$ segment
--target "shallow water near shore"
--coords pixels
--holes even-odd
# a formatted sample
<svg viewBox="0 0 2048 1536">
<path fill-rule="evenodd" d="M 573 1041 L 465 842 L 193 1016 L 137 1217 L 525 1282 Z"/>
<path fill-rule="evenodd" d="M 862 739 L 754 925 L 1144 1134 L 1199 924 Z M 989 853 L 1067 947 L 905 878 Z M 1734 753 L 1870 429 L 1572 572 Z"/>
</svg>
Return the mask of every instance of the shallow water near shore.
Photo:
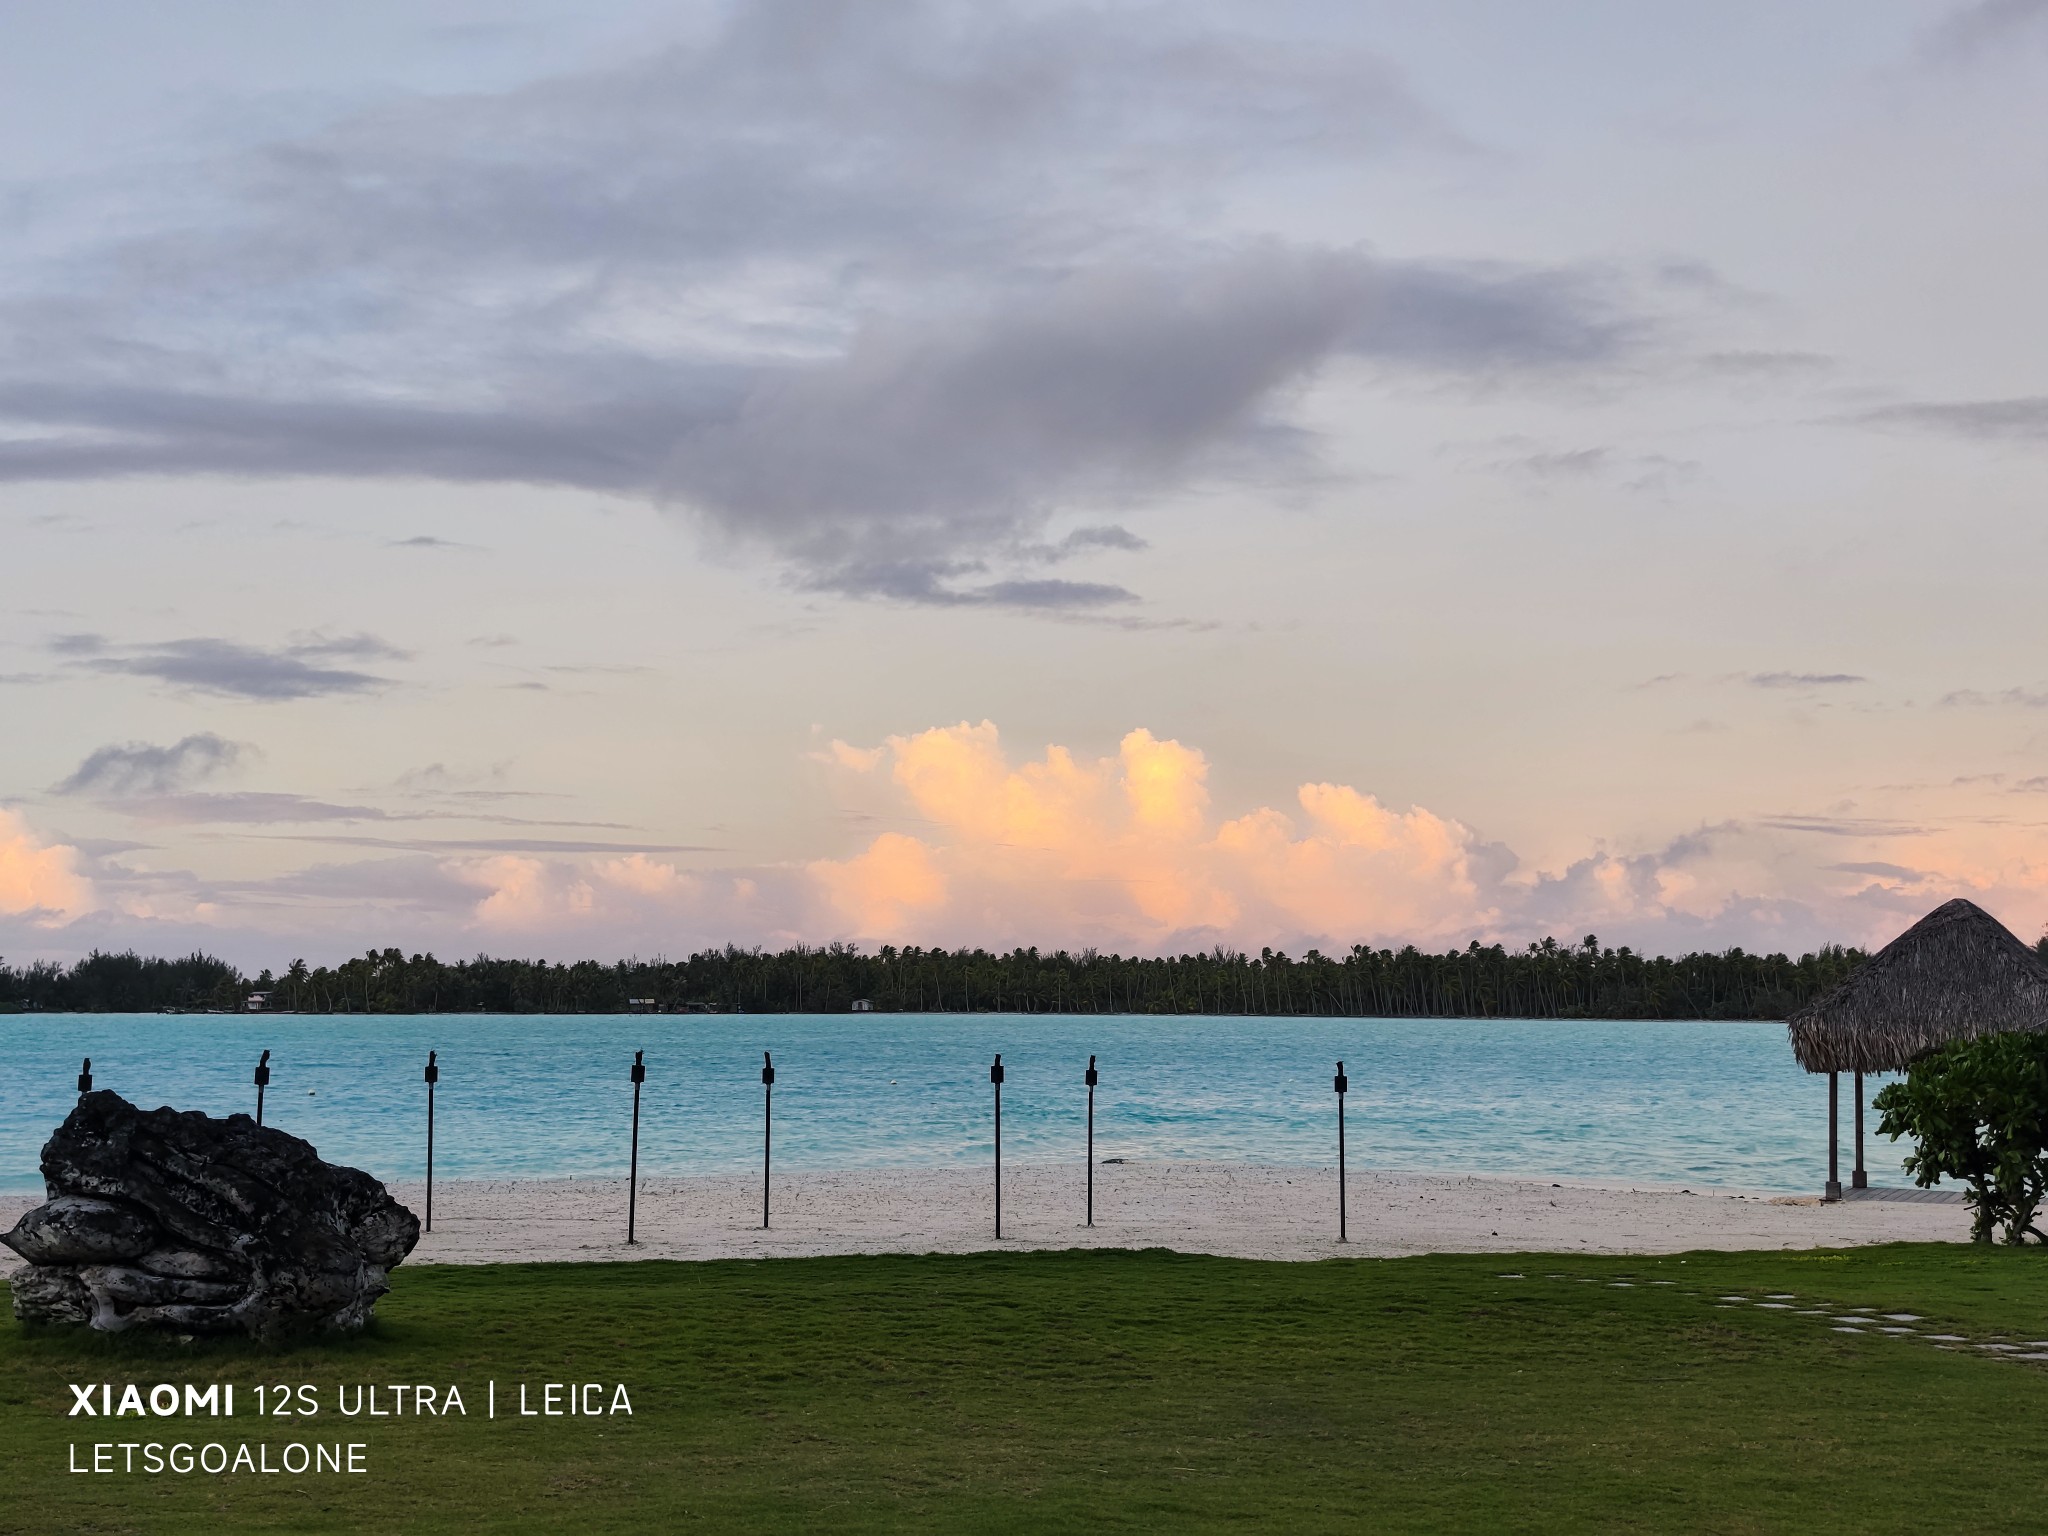
<svg viewBox="0 0 2048 1536">
<path fill-rule="evenodd" d="M 621 1174 L 627 1167 L 633 1050 L 647 1051 L 639 1166 L 655 1174 L 739 1173 L 761 1165 L 761 1050 L 775 1052 L 774 1159 L 782 1169 L 842 1169 L 984 1163 L 992 1154 L 990 1058 L 1004 1054 L 1003 1155 L 1019 1162 L 1075 1158 L 1082 1149 L 1086 1058 L 1097 1054 L 1096 1157 L 1315 1165 L 1335 1158 L 1334 1063 L 1346 1061 L 1348 1157 L 1359 1168 L 1817 1192 L 1826 1172 L 1826 1080 L 1797 1069 L 1780 1022 L 1427 1020 L 879 1013 L 823 1015 L 610 1016 L 482 1015 L 274 1016 L 19 1015 L 0 1018 L 0 1191 L 37 1191 L 39 1145 L 72 1106 L 80 1057 L 93 1057 L 95 1083 L 140 1103 L 224 1113 L 254 1110 L 253 1066 L 261 1049 L 273 1051 L 265 1121 L 310 1140 L 324 1156 L 390 1179 L 418 1179 L 425 1167 L 425 1053 L 438 1050 L 435 1174 L 452 1180 Z M 1866 1117 L 1873 1182 L 1902 1185 L 1899 1152 Z M 1848 1182 L 1853 1103 L 1843 1078 L 1842 1177 Z"/>
</svg>

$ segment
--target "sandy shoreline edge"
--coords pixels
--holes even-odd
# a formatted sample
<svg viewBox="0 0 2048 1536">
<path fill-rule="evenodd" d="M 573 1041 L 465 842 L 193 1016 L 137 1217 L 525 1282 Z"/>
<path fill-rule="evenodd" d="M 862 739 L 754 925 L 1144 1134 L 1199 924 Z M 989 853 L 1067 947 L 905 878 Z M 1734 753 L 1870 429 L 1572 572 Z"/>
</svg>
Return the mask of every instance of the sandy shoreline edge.
<svg viewBox="0 0 2048 1536">
<path fill-rule="evenodd" d="M 436 1180 L 433 1233 L 424 1235 L 409 1263 L 705 1259 L 1074 1248 L 1161 1248 L 1231 1257 L 1294 1260 L 1449 1252 L 1664 1253 L 1700 1249 L 1792 1249 L 1909 1241 L 1964 1241 L 1969 1236 L 1969 1214 L 1962 1206 L 1877 1202 L 1835 1204 L 1762 1194 L 1489 1177 L 1351 1171 L 1348 1195 L 1350 1243 L 1336 1242 L 1337 1184 L 1334 1167 L 1163 1162 L 1102 1165 L 1096 1169 L 1096 1226 L 1085 1226 L 1083 1170 L 1072 1165 L 1005 1168 L 1002 1241 L 993 1238 L 993 1188 L 988 1170 L 948 1167 L 777 1174 L 769 1230 L 762 1231 L 759 1176 L 643 1177 L 639 1187 L 636 1244 L 626 1246 L 626 1182 L 621 1179 Z M 0 1195 L 0 1231 L 38 1201 Z M 392 1192 L 417 1213 L 424 1209 L 423 1185 L 397 1182 Z"/>
</svg>

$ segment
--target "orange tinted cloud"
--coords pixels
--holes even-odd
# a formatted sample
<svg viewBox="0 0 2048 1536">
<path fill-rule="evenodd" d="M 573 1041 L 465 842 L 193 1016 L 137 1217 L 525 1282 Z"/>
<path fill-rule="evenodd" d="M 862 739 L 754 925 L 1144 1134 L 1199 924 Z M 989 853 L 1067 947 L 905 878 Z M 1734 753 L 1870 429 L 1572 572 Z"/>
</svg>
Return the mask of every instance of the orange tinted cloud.
<svg viewBox="0 0 2048 1536">
<path fill-rule="evenodd" d="M 590 945 L 623 935 L 659 948 L 669 943 L 716 942 L 755 935 L 789 942 L 804 935 L 786 926 L 787 902 L 765 910 L 753 881 L 728 872 L 706 875 L 680 870 L 672 863 L 637 852 L 620 857 L 589 860 L 553 860 L 520 854 L 447 861 L 442 871 L 482 893 L 467 909 L 468 926 L 529 941 L 576 934 L 575 943 Z"/>
<path fill-rule="evenodd" d="M 819 861 L 809 867 L 834 907 L 862 933 L 899 932 L 916 919 L 941 909 L 947 895 L 947 882 L 926 845 L 912 836 L 887 832 L 876 838 L 865 852 L 848 861 Z"/>
<path fill-rule="evenodd" d="M 78 871 L 78 850 L 67 845 L 42 843 L 16 814 L 0 809 L 0 915 L 31 915 L 44 926 L 65 922 L 95 908 L 93 885 Z"/>
<path fill-rule="evenodd" d="M 1470 831 L 1421 808 L 1397 813 L 1349 786 L 1314 783 L 1298 793 L 1306 825 L 1267 807 L 1219 824 L 1211 814 L 1207 759 L 1200 750 L 1138 728 L 1125 735 L 1115 756 L 1086 761 L 1057 745 L 1026 761 L 1012 762 L 993 723 L 984 721 L 893 737 L 871 754 L 835 748 L 835 760 L 855 774 L 886 774 L 913 812 L 935 828 L 926 839 L 886 833 L 855 859 L 813 863 L 809 869 L 857 935 L 874 939 L 1014 941 L 1020 935 L 1143 946 L 1213 936 L 1247 943 L 1271 935 L 1400 933 L 1426 937 L 1468 930 L 1491 917 L 1470 874 Z"/>
</svg>

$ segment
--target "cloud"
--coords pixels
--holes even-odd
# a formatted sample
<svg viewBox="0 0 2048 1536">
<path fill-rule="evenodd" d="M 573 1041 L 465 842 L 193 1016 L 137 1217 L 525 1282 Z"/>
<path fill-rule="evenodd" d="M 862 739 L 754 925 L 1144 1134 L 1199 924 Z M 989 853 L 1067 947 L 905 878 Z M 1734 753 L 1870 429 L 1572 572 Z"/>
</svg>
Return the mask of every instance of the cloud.
<svg viewBox="0 0 2048 1536">
<path fill-rule="evenodd" d="M 819 760 L 861 773 L 870 773 L 880 767 L 887 757 L 887 747 L 859 748 L 836 738 L 830 742 L 826 752 L 814 755 Z"/>
<path fill-rule="evenodd" d="M 1842 862 L 1827 866 L 1830 870 L 1866 875 L 1882 879 L 1910 882 L 1922 882 L 1932 878 L 1927 872 L 1883 861 Z"/>
<path fill-rule="evenodd" d="M 1750 686 L 1768 689 L 1799 689 L 1867 684 L 1868 679 L 1860 675 L 1841 673 L 1819 673 L 1779 671 L 1747 674 L 1744 679 Z"/>
<path fill-rule="evenodd" d="M 2017 43 L 2048 38 L 2048 0 L 1974 0 L 1953 10 L 1930 30 L 1923 45 L 1923 54 L 1931 63 L 1955 65 L 1978 59 L 1995 50 L 2008 51 Z"/>
<path fill-rule="evenodd" d="M 18 815 L 0 808 L 0 915 L 24 917 L 40 928 L 69 922 L 92 910 L 97 903 L 91 883 L 79 869 L 80 855 L 76 847 L 42 842 Z"/>
<path fill-rule="evenodd" d="M 1491 918 L 1473 877 L 1478 843 L 1468 830 L 1421 808 L 1395 812 L 1349 786 L 1309 783 L 1298 792 L 1299 819 L 1266 807 L 1222 821 L 1210 813 L 1204 754 L 1141 729 L 1126 734 L 1115 757 L 1086 762 L 1056 745 L 1034 760 L 1012 765 L 991 722 L 889 738 L 878 758 L 845 750 L 840 759 L 852 773 L 887 777 L 930 832 L 922 837 L 887 831 L 850 859 L 814 861 L 806 868 L 849 933 L 868 938 L 996 942 L 1023 931 L 1145 948 L 1243 933 L 1439 935 L 1467 931 Z"/>
<path fill-rule="evenodd" d="M 1077 945 L 1155 953 L 1220 944 L 1347 951 L 1353 943 L 1438 945 L 1587 934 L 1672 954 L 1693 946 L 1797 949 L 1825 942 L 1876 942 L 1900 931 L 1932 893 L 1968 893 L 2004 909 L 2048 909 L 2048 855 L 2006 829 L 1824 813 L 1712 822 L 1640 850 L 1598 847 L 1553 869 L 1526 869 L 1513 851 L 1432 808 L 1390 806 L 1362 787 L 1326 780 L 1299 785 L 1289 804 L 1220 811 L 1212 805 L 1207 757 L 1197 748 L 1138 729 L 1127 734 L 1114 755 L 1090 760 L 1056 745 L 1022 761 L 1006 750 L 991 722 L 893 736 L 873 750 L 832 745 L 842 790 L 870 815 L 916 826 L 874 836 L 850 856 L 803 866 L 819 905 L 799 931 L 879 942 Z M 1797 851 L 1811 834 L 1852 856 L 1839 863 L 1810 862 Z M 1887 842 L 1913 837 L 1917 870 L 1879 857 Z"/>
<path fill-rule="evenodd" d="M 157 898 L 209 909 L 219 927 L 260 926 L 279 921 L 308 923 L 321 931 L 318 935 L 296 932 L 294 943 L 346 931 L 350 948 L 358 941 L 388 940 L 393 921 L 403 921 L 410 935 L 441 924 L 444 934 L 455 927 L 445 921 L 451 913 L 466 914 L 476 900 L 476 884 L 442 858 L 414 855 L 311 865 L 268 877 L 194 881 L 160 894 Z"/>
<path fill-rule="evenodd" d="M 1020 547 L 1018 553 L 1023 557 L 1048 563 L 1056 563 L 1095 550 L 1143 551 L 1151 547 L 1148 541 L 1120 525 L 1095 525 L 1074 529 L 1054 543 L 1033 543 Z"/>
<path fill-rule="evenodd" d="M 910 932 L 944 905 L 949 885 L 930 850 L 915 837 L 887 832 L 876 838 L 864 852 L 847 861 L 819 861 L 811 870 L 830 901 L 863 934 Z"/>
<path fill-rule="evenodd" d="M 141 795 L 165 795 L 228 772 L 254 754 L 255 748 L 208 733 L 192 734 L 165 748 L 141 742 L 100 747 L 87 756 L 73 773 L 53 788 L 55 793 L 66 795 L 93 794 L 117 798 Z"/>
<path fill-rule="evenodd" d="M 1501 468 L 1511 469 L 1541 479 L 1587 479 L 1603 473 L 1608 467 L 1610 451 L 1604 448 L 1588 448 L 1576 450 L 1537 453 L 1502 462 Z"/>
<path fill-rule="evenodd" d="M 1877 427 L 1900 427 L 1957 436 L 1974 440 L 2048 443 L 2048 396 L 1962 402 L 1919 402 L 1882 407 L 1861 413 L 1851 420 Z"/>
<path fill-rule="evenodd" d="M 550 792 L 507 788 L 506 783 L 513 763 L 507 759 L 479 768 L 459 768 L 437 761 L 406 770 L 392 781 L 392 787 L 407 796 L 460 800 L 491 801 L 509 799 L 548 798 Z"/>
<path fill-rule="evenodd" d="M 476 928 L 512 934 L 559 933 L 565 929 L 600 930 L 613 925 L 644 932 L 665 919 L 698 922 L 739 896 L 741 906 L 753 904 L 748 882 L 729 875 L 707 879 L 677 869 L 673 864 L 636 853 L 575 867 L 519 855 L 448 861 L 441 868 L 451 877 L 484 894 L 473 899 L 469 915 Z"/>
<path fill-rule="evenodd" d="M 599 875 L 617 886 L 643 896 L 669 896 L 691 887 L 690 877 L 678 871 L 673 864 L 651 859 L 645 854 L 636 852 L 623 858 L 606 861 L 598 866 Z"/>
<path fill-rule="evenodd" d="M 1841 837 L 1869 838 L 1922 837 L 1930 835 L 1933 829 L 1925 825 L 1882 818 L 1821 815 L 1779 815 L 1759 818 L 1756 825 L 1769 829 Z"/>
<path fill-rule="evenodd" d="M 1223 448 L 1254 446 L 1283 396 L 1341 355 L 1429 371 L 1484 371 L 1584 362 L 1619 350 L 1623 331 L 1575 280 L 1507 270 L 1401 266 L 1352 251 L 1319 251 L 1268 245 L 1173 272 L 1141 268 L 1092 269 L 990 310 L 864 329 L 839 359 L 795 367 L 759 383 L 730 417 L 685 434 L 666 463 L 664 490 L 731 539 L 763 543 L 807 573 L 808 585 L 844 593 L 923 601 L 1059 607 L 1117 602 L 1130 594 L 1102 584 L 1018 580 L 964 588 L 952 583 L 968 558 L 1023 539 L 1059 506 L 1142 501 L 1214 466 Z"/>
<path fill-rule="evenodd" d="M 489 893 L 476 903 L 476 920 L 487 926 L 523 928 L 551 915 L 545 887 L 546 866 L 534 858 L 503 855 L 457 868 Z M 569 898 L 573 910 L 587 910 L 588 901 Z M 589 887 L 579 884 L 571 889 L 587 894 Z"/>
<path fill-rule="evenodd" d="M 1370 53 L 1241 24 L 1214 31 L 1186 13 L 777 0 L 738 8 L 696 41 L 621 65 L 490 92 L 408 99 L 202 167 L 180 197 L 180 220 L 81 252 L 0 302 L 0 479 L 199 474 L 424 478 L 559 486 L 659 500 L 721 543 L 767 556 L 807 589 L 917 603 L 1076 611 L 1130 602 L 1118 582 L 1037 580 L 1011 567 L 1139 548 L 1134 536 L 1041 538 L 1051 517 L 1154 502 L 1208 476 L 1299 472 L 1315 441 L 1285 420 L 1298 391 L 1347 362 L 1396 380 L 1490 382 L 1612 366 L 1647 335 L 1625 284 L 1604 269 L 1425 259 L 1258 240 L 1196 209 L 1267 191 L 1275 175 L 1349 181 L 1361 155 L 1465 152 L 1393 69 Z"/>
<path fill-rule="evenodd" d="M 335 639 L 309 639 L 271 650 L 231 640 L 204 637 L 167 641 L 127 648 L 124 655 L 93 655 L 72 664 L 90 671 L 146 677 L 202 693 L 266 702 L 377 691 L 392 685 L 392 679 L 357 670 L 318 664 L 327 659 L 392 658 L 405 654 L 368 635 Z"/>
<path fill-rule="evenodd" d="M 2048 708 L 2048 690 L 2013 687 L 1995 692 L 1987 692 L 1973 689 L 1955 690 L 1943 695 L 1937 703 L 1942 707 L 2015 707 L 2033 709 Z"/>
<path fill-rule="evenodd" d="M 514 816 L 490 808 L 509 798 L 530 798 L 529 792 L 455 787 L 480 776 L 459 779 L 439 763 L 401 776 L 395 786 L 402 792 L 439 801 L 434 809 L 393 811 L 365 804 L 332 802 L 296 793 L 260 791 L 194 791 L 187 787 L 225 772 L 256 753 L 252 747 L 203 732 L 166 748 L 139 743 L 99 748 L 53 791 L 60 794 L 92 794 L 117 803 L 124 813 L 147 822 L 177 825 L 283 825 L 334 822 L 395 822 L 437 820 L 522 826 L 620 828 L 625 824 Z"/>
<path fill-rule="evenodd" d="M 1761 904 L 1730 888 L 1727 873 L 1709 870 L 1712 856 L 1736 829 L 1725 825 L 1681 835 L 1657 849 L 1629 855 L 1604 850 L 1577 859 L 1555 874 L 1540 871 L 1508 884 L 1517 924 L 1523 932 L 1574 934 L 1597 928 L 1611 935 L 1618 924 L 1639 931 L 1644 926 L 1685 929 L 1754 909 Z"/>
<path fill-rule="evenodd" d="M 1208 756 L 1196 746 L 1136 728 L 1099 758 L 1054 745 L 1019 754 L 985 721 L 894 736 L 869 749 L 834 741 L 819 753 L 847 824 L 879 827 L 841 855 L 753 867 L 685 867 L 679 857 L 718 849 L 573 838 L 406 838 L 327 830 L 244 836 L 362 851 L 371 856 L 256 878 L 215 879 L 163 867 L 125 868 L 122 845 L 47 844 L 12 817 L 0 818 L 0 931 L 13 953 L 198 944 L 267 965 L 284 949 L 337 957 L 403 929 L 408 946 L 609 955 L 824 941 L 1095 947 L 1127 953 L 1170 953 L 1215 945 L 1345 953 L 1354 943 L 1437 946 L 1587 934 L 1663 954 L 1730 945 L 1795 951 L 1825 942 L 1882 942 L 1947 894 L 1967 894 L 2027 932 L 2048 916 L 2048 846 L 2031 826 L 1986 818 L 1857 816 L 1851 807 L 1714 822 L 1642 847 L 1600 842 L 1552 867 L 1526 868 L 1513 850 L 1433 807 L 1392 805 L 1362 786 L 1319 777 L 1268 803 L 1216 804 Z M 1886 857 L 1910 836 L 1913 866 Z"/>
<path fill-rule="evenodd" d="M 409 660 L 410 653 L 392 645 L 378 637 L 365 633 L 336 636 L 317 632 L 294 636 L 286 652 L 295 657 L 347 658 L 365 660 Z"/>
<path fill-rule="evenodd" d="M 1485 445 L 1492 450 L 1510 450 L 1503 456 L 1480 461 L 1484 467 L 1541 493 L 1598 482 L 1612 482 L 1631 492 L 1667 495 L 1681 484 L 1698 479 L 1702 467 L 1696 462 L 1658 454 L 1626 454 L 1602 445 L 1562 449 L 1541 447 L 1528 437 L 1516 435 Z"/>
<path fill-rule="evenodd" d="M 398 816 L 374 807 L 327 802 L 294 793 L 268 792 L 241 792 L 233 793 L 201 793 L 154 796 L 131 801 L 126 808 L 145 820 L 181 824 L 237 824 L 260 825 L 344 821 L 376 821 L 420 819 L 417 815 Z"/>
</svg>

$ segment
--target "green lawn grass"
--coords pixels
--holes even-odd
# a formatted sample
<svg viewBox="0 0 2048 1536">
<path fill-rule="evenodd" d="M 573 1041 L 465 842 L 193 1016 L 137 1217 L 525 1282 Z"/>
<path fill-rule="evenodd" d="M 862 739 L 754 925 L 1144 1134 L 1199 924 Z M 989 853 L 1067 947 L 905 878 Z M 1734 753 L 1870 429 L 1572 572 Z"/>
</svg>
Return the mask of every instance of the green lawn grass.
<svg viewBox="0 0 2048 1536">
<path fill-rule="evenodd" d="M 1129 1252 L 403 1269 L 367 1337 L 282 1351 L 0 1327 L 0 1531 L 128 1531 L 1211 1530 L 2038 1531 L 2048 1370 L 1910 1339 L 1834 1333 L 1826 1319 L 1716 1305 L 1720 1295 L 1792 1291 L 1804 1300 L 1916 1313 L 1970 1337 L 2048 1338 L 2048 1254 L 1951 1246 L 1901 1246 L 1828 1254 L 1702 1254 L 1659 1259 L 1463 1256 L 1286 1264 Z M 67 1446 L 148 1439 L 364 1441 L 370 1470 L 360 1477 L 71 1475 Z M 69 1381 L 236 1381 L 238 1418 L 98 1422 L 67 1418 Z M 458 1383 L 468 1418 L 342 1420 L 333 1407 L 337 1384 Z M 516 1382 L 625 1381 L 632 1417 L 506 1418 L 506 1399 Z M 323 1411 L 293 1422 L 250 1417 L 256 1382 L 314 1383 Z M 500 1418 L 483 1418 L 488 1379 L 499 1382 Z"/>
</svg>

